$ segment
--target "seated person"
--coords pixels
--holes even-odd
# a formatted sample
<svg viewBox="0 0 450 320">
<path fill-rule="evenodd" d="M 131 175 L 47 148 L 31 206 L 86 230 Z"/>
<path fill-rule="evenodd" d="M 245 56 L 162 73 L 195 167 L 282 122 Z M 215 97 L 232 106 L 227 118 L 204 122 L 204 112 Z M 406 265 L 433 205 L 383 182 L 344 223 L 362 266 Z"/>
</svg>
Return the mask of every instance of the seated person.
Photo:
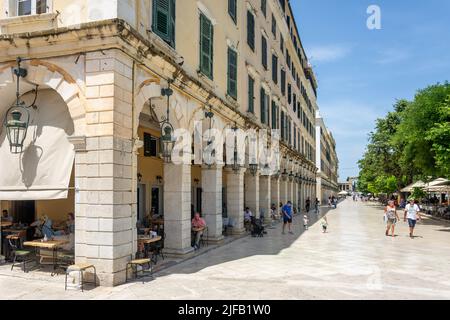
<svg viewBox="0 0 450 320">
<path fill-rule="evenodd" d="M 67 234 L 74 234 L 75 232 L 75 217 L 73 213 L 68 213 L 67 217 L 66 226 Z"/>
<path fill-rule="evenodd" d="M 2 213 L 2 221 L 5 222 L 11 222 L 12 224 L 13 220 L 13 216 L 8 213 L 8 210 L 3 210 Z"/>
<path fill-rule="evenodd" d="M 191 223 L 195 236 L 194 249 L 196 250 L 200 248 L 199 245 L 201 237 L 206 227 L 206 223 L 204 219 L 202 218 L 201 217 L 199 212 L 195 213 Z"/>
<path fill-rule="evenodd" d="M 244 212 L 244 225 L 247 231 L 249 231 L 251 227 L 251 223 L 253 215 L 249 207 L 246 207 L 245 211 Z"/>
</svg>

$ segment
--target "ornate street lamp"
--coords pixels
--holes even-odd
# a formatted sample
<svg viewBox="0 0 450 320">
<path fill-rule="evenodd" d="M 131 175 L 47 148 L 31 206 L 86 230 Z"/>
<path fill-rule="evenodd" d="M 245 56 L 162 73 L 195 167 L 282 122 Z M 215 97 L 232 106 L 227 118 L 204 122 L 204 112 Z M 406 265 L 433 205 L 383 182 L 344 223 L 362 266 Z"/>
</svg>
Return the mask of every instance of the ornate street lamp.
<svg viewBox="0 0 450 320">
<path fill-rule="evenodd" d="M 37 97 L 37 87 L 35 90 L 35 97 L 33 103 L 27 107 L 24 102 L 20 100 L 20 78 L 25 78 L 27 75 L 27 70 L 20 67 L 21 63 L 23 59 L 19 57 L 17 60 L 17 68 L 14 68 L 13 71 L 17 78 L 16 93 L 16 101 L 7 111 L 5 116 L 3 125 L 5 128 L 7 137 L 10 147 L 10 152 L 14 154 L 18 154 L 23 152 L 23 147 L 30 121 L 30 115 L 28 109 L 32 107 L 36 108 L 35 104 Z"/>
<path fill-rule="evenodd" d="M 288 178 L 288 174 L 286 169 L 284 169 L 284 172 L 282 174 L 282 178 L 283 180 L 287 180 Z"/>
<path fill-rule="evenodd" d="M 249 164 L 249 170 L 252 175 L 255 176 L 258 170 L 258 165 L 256 164 Z"/>
<path fill-rule="evenodd" d="M 291 171 L 289 175 L 289 181 L 291 181 L 292 182 L 294 178 L 294 175 L 292 171 Z"/>
<path fill-rule="evenodd" d="M 175 142 L 173 135 L 174 129 L 170 121 L 170 98 L 173 94 L 173 90 L 170 87 L 171 80 L 168 83 L 168 88 L 161 89 L 161 95 L 167 97 L 166 118 L 160 122 L 161 128 L 161 141 L 162 157 L 165 163 L 170 163 L 173 149 Z"/>
<path fill-rule="evenodd" d="M 241 168 L 238 157 L 238 145 L 237 134 L 238 128 L 236 122 L 234 126 L 232 129 L 235 133 L 234 142 L 234 148 L 233 159 L 232 170 L 235 172 L 239 172 Z"/>
<path fill-rule="evenodd" d="M 207 142 L 207 145 L 210 146 L 213 142 L 211 135 L 212 124 L 212 120 L 214 116 L 214 112 L 213 114 L 212 109 L 210 106 L 210 110 L 206 112 L 205 113 L 205 118 L 208 119 L 209 119 L 209 138 Z M 209 168 L 211 168 L 213 163 L 213 159 L 215 159 L 216 155 L 216 150 L 213 150 L 211 153 L 211 159 L 207 159 L 209 160 L 207 164 Z"/>
</svg>

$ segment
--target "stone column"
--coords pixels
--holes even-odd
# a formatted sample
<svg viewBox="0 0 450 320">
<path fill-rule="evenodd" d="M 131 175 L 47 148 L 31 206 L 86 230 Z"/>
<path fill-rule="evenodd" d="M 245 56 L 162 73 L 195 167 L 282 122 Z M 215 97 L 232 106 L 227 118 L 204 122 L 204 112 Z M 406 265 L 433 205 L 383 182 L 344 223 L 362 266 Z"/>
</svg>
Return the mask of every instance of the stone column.
<svg viewBox="0 0 450 320">
<path fill-rule="evenodd" d="M 245 174 L 245 198 L 246 204 L 245 202 L 245 207 L 249 207 L 250 209 L 257 218 L 259 218 L 260 214 L 259 209 L 260 196 L 259 195 L 259 172 L 254 175 L 249 173 Z"/>
<path fill-rule="evenodd" d="M 284 205 L 287 203 L 288 199 L 288 179 L 281 178 L 280 185 L 280 202 Z"/>
<path fill-rule="evenodd" d="M 271 221 L 270 215 L 271 201 L 271 177 L 267 175 L 268 176 L 260 176 L 259 182 L 260 198 L 260 210 L 264 213 L 264 217 L 266 223 Z"/>
<path fill-rule="evenodd" d="M 273 177 L 271 180 L 271 203 L 275 204 L 276 208 L 278 209 L 280 201 L 280 179 L 278 176 L 277 178 Z"/>
<path fill-rule="evenodd" d="M 193 251 L 191 244 L 191 165 L 182 164 L 178 165 L 167 163 L 164 166 L 164 213 L 166 239 L 164 244 L 165 248 L 165 252 L 173 254 L 185 254 Z"/>
<path fill-rule="evenodd" d="M 294 182 L 290 180 L 288 180 L 288 201 L 294 202 L 293 195 L 293 186 Z"/>
<path fill-rule="evenodd" d="M 203 166 L 202 169 L 202 187 L 203 191 L 202 200 L 202 204 L 203 214 L 208 227 L 208 241 L 218 242 L 223 239 L 222 233 L 223 229 L 222 204 L 223 204 L 222 197 L 222 166 L 211 166 L 213 167 Z"/>
<path fill-rule="evenodd" d="M 295 180 L 294 182 L 293 193 L 293 197 L 294 205 L 297 209 L 299 208 L 298 195 L 298 184 Z"/>
<path fill-rule="evenodd" d="M 109 136 L 86 138 L 85 150 L 82 150 L 81 144 L 74 141 L 74 137 L 68 139 L 74 142 L 76 152 L 75 167 L 75 185 L 76 189 L 75 208 L 75 263 L 86 263 L 96 266 L 99 283 L 104 286 L 112 286 L 124 283 L 126 264 L 134 255 L 135 251 L 136 225 L 135 208 L 136 200 L 132 192 L 132 141 L 117 137 Z"/>
<path fill-rule="evenodd" d="M 233 220 L 234 225 L 233 228 L 233 234 L 241 234 L 245 232 L 244 225 L 244 176 L 246 169 L 242 168 L 236 172 L 230 168 L 226 168 L 225 170 L 227 177 L 227 203 L 228 217 Z"/>
</svg>

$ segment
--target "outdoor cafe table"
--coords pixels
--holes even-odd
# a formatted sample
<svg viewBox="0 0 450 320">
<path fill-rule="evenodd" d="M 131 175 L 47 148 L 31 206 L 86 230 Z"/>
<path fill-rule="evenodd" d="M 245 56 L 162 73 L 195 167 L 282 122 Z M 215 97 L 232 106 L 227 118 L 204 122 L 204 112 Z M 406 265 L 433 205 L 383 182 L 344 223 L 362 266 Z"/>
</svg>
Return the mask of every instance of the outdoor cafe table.
<svg viewBox="0 0 450 320">
<path fill-rule="evenodd" d="M 140 243 L 144 245 L 145 249 L 145 257 L 148 257 L 148 246 L 152 244 L 162 240 L 162 238 L 161 236 L 151 237 L 147 237 L 143 236 L 145 237 L 139 237 L 138 240 Z"/>
<path fill-rule="evenodd" d="M 35 248 L 36 252 L 36 257 L 38 258 L 40 255 L 40 250 L 45 249 L 52 250 L 53 270 L 54 271 L 56 271 L 58 265 L 57 264 L 57 260 L 58 248 L 70 242 L 66 240 L 50 240 L 43 242 L 45 241 L 39 240 L 35 240 L 33 241 L 28 241 L 23 243 L 23 245 L 27 247 L 31 247 Z M 37 260 L 38 265 L 42 264 Z M 39 255 L 38 253 L 39 250 Z"/>
</svg>

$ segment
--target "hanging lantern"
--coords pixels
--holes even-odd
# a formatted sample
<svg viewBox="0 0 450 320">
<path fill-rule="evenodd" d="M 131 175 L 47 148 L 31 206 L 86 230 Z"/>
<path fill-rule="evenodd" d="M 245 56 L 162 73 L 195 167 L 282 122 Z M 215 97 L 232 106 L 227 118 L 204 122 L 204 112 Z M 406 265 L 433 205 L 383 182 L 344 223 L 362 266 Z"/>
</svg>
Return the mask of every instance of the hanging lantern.
<svg viewBox="0 0 450 320">
<path fill-rule="evenodd" d="M 286 169 L 284 169 L 284 172 L 282 174 L 282 178 L 283 180 L 287 180 L 288 178 L 288 174 Z"/>
<path fill-rule="evenodd" d="M 32 107 L 35 108 L 35 104 L 37 96 L 37 88 L 35 91 L 35 98 L 33 103 L 29 106 L 25 106 L 24 102 L 20 100 L 20 78 L 23 78 L 27 76 L 27 70 L 20 67 L 20 65 L 23 60 L 20 56 L 17 60 L 17 68 L 14 68 L 13 72 L 16 76 L 17 80 L 16 87 L 16 100 L 13 106 L 9 108 L 4 119 L 3 125 L 6 130 L 6 134 L 10 147 L 10 152 L 14 154 L 18 154 L 23 152 L 24 143 L 29 125 L 30 116 L 28 109 Z"/>
<path fill-rule="evenodd" d="M 29 123 L 29 114 L 28 110 L 23 107 L 19 106 L 14 106 L 11 112 L 8 111 L 9 115 L 6 116 L 5 121 L 6 132 L 8 140 L 10 145 L 10 149 L 11 153 L 15 154 L 22 153 L 24 141 L 26 137 L 27 132 Z M 25 116 L 20 110 L 19 112 L 20 108 L 25 114 Z"/>
<path fill-rule="evenodd" d="M 258 165 L 256 164 L 250 164 L 249 167 L 250 173 L 254 176 L 255 176 L 258 170 Z"/>
<path fill-rule="evenodd" d="M 160 122 L 161 128 L 161 148 L 162 150 L 161 155 L 165 163 L 170 163 L 173 149 L 175 144 L 175 140 L 173 135 L 174 129 L 170 121 L 170 98 L 174 91 L 170 87 L 171 82 L 169 79 L 168 84 L 168 88 L 161 89 L 161 95 L 167 97 L 166 118 Z"/>
<path fill-rule="evenodd" d="M 161 133 L 161 137 L 162 157 L 164 161 L 164 162 L 169 163 L 171 162 L 171 157 L 175 141 L 173 137 L 173 128 L 171 124 L 167 122 L 162 125 Z"/>
<path fill-rule="evenodd" d="M 291 171 L 289 175 L 289 181 L 291 181 L 292 182 L 294 178 L 294 175 L 292 171 Z"/>
</svg>

